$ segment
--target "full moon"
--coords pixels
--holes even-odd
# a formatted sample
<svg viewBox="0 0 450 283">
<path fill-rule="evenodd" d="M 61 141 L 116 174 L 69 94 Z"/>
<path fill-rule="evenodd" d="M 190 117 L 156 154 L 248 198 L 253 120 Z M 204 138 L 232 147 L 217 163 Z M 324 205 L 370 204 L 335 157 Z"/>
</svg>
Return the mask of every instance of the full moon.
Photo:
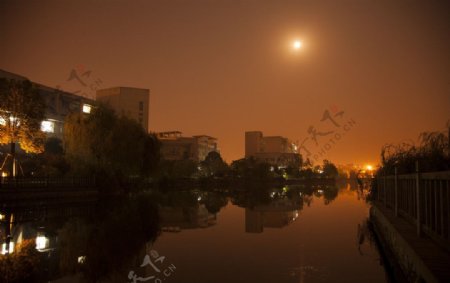
<svg viewBox="0 0 450 283">
<path fill-rule="evenodd" d="M 302 42 L 299 40 L 297 40 L 293 42 L 293 48 L 296 49 L 300 49 L 302 46 Z"/>
</svg>

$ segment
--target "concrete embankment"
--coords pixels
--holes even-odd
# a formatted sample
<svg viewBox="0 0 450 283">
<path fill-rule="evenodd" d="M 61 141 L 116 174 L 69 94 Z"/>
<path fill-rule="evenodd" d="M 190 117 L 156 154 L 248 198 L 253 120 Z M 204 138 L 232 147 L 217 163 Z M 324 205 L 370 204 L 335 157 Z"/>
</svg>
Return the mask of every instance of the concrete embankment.
<svg viewBox="0 0 450 283">
<path fill-rule="evenodd" d="M 377 236 L 381 243 L 382 249 L 386 250 L 386 254 L 393 256 L 395 261 L 401 269 L 404 275 L 409 282 L 450 282 L 450 254 L 444 249 L 435 244 L 431 239 L 425 236 L 419 237 L 416 232 L 415 226 L 403 219 L 394 216 L 393 212 L 381 206 L 375 204 L 371 207 L 370 214 L 370 218 Z"/>
</svg>

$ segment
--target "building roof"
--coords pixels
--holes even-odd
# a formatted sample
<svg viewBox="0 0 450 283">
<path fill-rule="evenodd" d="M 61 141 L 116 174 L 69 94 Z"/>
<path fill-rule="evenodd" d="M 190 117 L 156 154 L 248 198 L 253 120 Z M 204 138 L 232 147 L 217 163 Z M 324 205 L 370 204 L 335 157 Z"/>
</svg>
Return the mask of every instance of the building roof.
<svg viewBox="0 0 450 283">
<path fill-rule="evenodd" d="M 97 91 L 107 90 L 114 89 L 131 89 L 144 90 L 149 91 L 149 89 L 143 88 L 132 87 L 122 86 L 114 86 L 116 87 L 111 87 L 99 89 Z"/>
<path fill-rule="evenodd" d="M 25 77 L 11 72 L 0 69 L 0 77 L 3 78 L 19 80 L 27 80 L 29 79 Z"/>
<path fill-rule="evenodd" d="M 217 138 L 211 136 L 205 135 L 195 135 L 192 137 L 196 138 L 207 137 L 205 138 L 217 140 Z"/>
</svg>

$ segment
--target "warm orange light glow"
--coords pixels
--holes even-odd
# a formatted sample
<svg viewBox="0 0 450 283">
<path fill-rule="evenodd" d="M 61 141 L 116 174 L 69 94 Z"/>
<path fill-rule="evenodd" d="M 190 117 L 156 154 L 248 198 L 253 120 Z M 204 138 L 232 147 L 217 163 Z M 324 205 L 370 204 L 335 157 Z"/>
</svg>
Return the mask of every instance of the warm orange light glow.
<svg viewBox="0 0 450 283">
<path fill-rule="evenodd" d="M 373 170 L 373 166 L 371 165 L 366 165 L 366 169 L 369 171 L 372 171 Z"/>
<path fill-rule="evenodd" d="M 296 40 L 295 42 L 294 40 L 293 47 L 295 49 L 300 49 L 302 46 L 302 42 L 300 40 Z"/>
</svg>

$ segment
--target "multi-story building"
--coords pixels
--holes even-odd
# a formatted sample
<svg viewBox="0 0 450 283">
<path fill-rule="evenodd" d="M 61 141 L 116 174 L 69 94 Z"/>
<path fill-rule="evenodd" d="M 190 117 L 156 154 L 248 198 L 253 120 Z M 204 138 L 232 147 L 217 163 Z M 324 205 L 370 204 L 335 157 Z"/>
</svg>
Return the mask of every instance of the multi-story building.
<svg viewBox="0 0 450 283">
<path fill-rule="evenodd" d="M 263 136 L 263 133 L 259 131 L 247 131 L 245 134 L 245 157 L 248 158 L 252 157 L 258 160 L 263 161 L 275 166 L 284 167 L 299 164 L 300 158 L 297 145 L 286 138 L 281 136 Z"/>
<path fill-rule="evenodd" d="M 96 97 L 97 101 L 107 104 L 119 115 L 123 115 L 140 123 L 147 132 L 149 131 L 149 103 L 150 95 L 148 89 L 144 89 L 128 87 L 114 87 L 110 88 L 97 90 Z"/>
<path fill-rule="evenodd" d="M 68 114 L 77 112 L 89 114 L 95 103 L 93 100 L 57 89 L 33 82 L 34 85 L 38 90 L 45 103 L 45 118 L 41 123 L 41 130 L 46 133 L 50 137 L 56 137 L 62 139 L 63 137 L 64 120 Z M 27 80 L 27 78 L 19 75 L 2 70 L 0 70 L 0 78 L 12 79 L 20 81 Z"/>
<path fill-rule="evenodd" d="M 272 201 L 271 203 L 264 205 L 261 204 L 245 208 L 245 231 L 248 233 L 262 233 L 265 228 L 281 228 L 287 226 L 296 220 L 299 216 L 299 212 L 302 208 L 303 203 L 298 199 L 291 199 L 285 198 Z"/>
<path fill-rule="evenodd" d="M 206 228 L 212 226 L 216 224 L 217 218 L 216 214 L 210 213 L 204 204 L 200 204 L 192 206 L 175 207 L 167 206 L 161 206 L 159 209 L 159 213 L 161 221 L 161 227 L 162 231 L 167 232 L 179 232 L 182 230 L 189 229 Z"/>
<path fill-rule="evenodd" d="M 169 132 L 161 132 L 157 134 L 157 136 L 161 143 L 161 157 L 166 160 L 182 160 L 189 159 L 198 162 L 203 161 L 210 152 L 214 151 L 218 151 L 217 144 L 217 139 L 206 135 L 198 135 L 191 137 L 183 137 L 181 132 L 177 131 L 173 131 Z"/>
</svg>

